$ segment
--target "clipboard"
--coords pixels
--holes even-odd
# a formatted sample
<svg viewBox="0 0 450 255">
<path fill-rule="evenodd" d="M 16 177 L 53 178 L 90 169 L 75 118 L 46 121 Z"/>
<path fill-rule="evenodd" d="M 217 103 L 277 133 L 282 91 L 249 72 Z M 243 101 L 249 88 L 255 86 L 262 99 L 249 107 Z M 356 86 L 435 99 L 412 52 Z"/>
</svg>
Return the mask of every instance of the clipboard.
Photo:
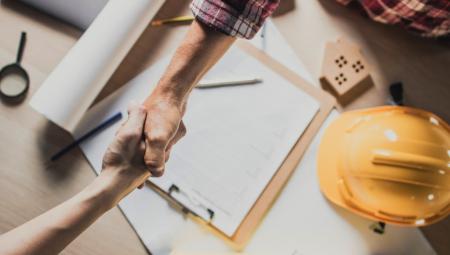
<svg viewBox="0 0 450 255">
<path fill-rule="evenodd" d="M 244 41 L 235 42 L 239 48 L 265 65 L 273 71 L 290 82 L 292 84 L 317 100 L 320 104 L 319 110 L 303 133 L 299 138 L 286 157 L 283 162 L 264 189 L 235 232 L 232 236 L 227 236 L 218 229 L 192 211 L 181 203 L 175 198 L 174 194 L 182 192 L 175 184 L 170 187 L 169 192 L 164 191 L 154 184 L 149 181 L 146 182 L 151 188 L 168 201 L 170 205 L 186 216 L 197 222 L 221 238 L 235 250 L 242 250 L 246 245 L 262 220 L 277 198 L 298 164 L 307 148 L 333 108 L 335 107 L 336 103 L 335 99 L 330 95 L 321 89 L 310 84 L 294 72 L 249 43 Z M 206 212 L 211 220 L 214 216 L 214 211 L 205 208 Z"/>
</svg>

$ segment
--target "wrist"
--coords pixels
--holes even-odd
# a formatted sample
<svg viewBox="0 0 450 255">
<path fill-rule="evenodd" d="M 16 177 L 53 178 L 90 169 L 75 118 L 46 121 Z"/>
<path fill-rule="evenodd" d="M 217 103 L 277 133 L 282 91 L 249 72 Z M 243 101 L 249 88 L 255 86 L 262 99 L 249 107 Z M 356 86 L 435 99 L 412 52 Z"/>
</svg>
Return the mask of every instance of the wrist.
<svg viewBox="0 0 450 255">
<path fill-rule="evenodd" d="M 100 174 L 83 192 L 88 199 L 98 205 L 103 209 L 107 211 L 117 205 L 119 201 L 145 181 L 151 174 L 147 171 L 143 171 L 140 173 L 126 169 L 110 168 L 110 167 L 102 170 Z"/>
<path fill-rule="evenodd" d="M 82 191 L 77 195 L 78 201 L 85 205 L 89 207 L 94 207 L 103 212 L 108 211 L 116 205 L 117 195 L 113 190 L 109 188 L 111 186 L 104 179 L 101 174 L 95 178 L 95 180 Z"/>
<path fill-rule="evenodd" d="M 155 100 L 160 101 L 164 101 L 170 104 L 181 108 L 183 105 L 191 90 L 192 84 L 195 82 L 187 78 L 183 80 L 172 79 L 162 78 L 157 85 L 152 93 L 145 102 L 150 102 Z"/>
</svg>

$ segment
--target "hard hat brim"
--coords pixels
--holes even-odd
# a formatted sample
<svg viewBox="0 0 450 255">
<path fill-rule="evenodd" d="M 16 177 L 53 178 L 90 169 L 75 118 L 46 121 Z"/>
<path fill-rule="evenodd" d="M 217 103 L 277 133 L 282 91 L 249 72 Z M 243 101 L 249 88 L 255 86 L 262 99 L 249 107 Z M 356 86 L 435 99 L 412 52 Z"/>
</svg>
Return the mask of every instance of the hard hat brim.
<svg viewBox="0 0 450 255">
<path fill-rule="evenodd" d="M 338 174 L 338 170 L 339 160 L 342 154 L 345 132 L 349 125 L 355 118 L 358 114 L 354 112 L 348 112 L 350 113 L 345 113 L 331 123 L 326 129 L 324 134 L 321 139 L 321 142 L 319 146 L 317 162 L 317 171 L 321 191 L 332 202 L 342 207 L 348 208 L 340 193 L 338 183 L 340 178 Z"/>
</svg>

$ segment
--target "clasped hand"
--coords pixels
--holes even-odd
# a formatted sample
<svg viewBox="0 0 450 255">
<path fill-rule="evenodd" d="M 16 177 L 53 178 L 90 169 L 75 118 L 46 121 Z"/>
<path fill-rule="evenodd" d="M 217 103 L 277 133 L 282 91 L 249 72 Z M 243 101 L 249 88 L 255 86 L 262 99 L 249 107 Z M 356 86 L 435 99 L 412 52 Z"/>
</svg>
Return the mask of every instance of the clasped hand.
<svg viewBox="0 0 450 255">
<path fill-rule="evenodd" d="M 178 104 L 174 102 L 159 98 L 147 100 L 145 106 L 133 103 L 129 106 L 128 113 L 128 118 L 118 131 L 114 140 L 107 149 L 103 159 L 103 168 L 102 175 L 110 176 L 110 180 L 115 183 L 115 187 L 121 190 L 120 195 L 113 200 L 119 200 L 137 187 L 141 187 L 147 178 L 151 176 L 158 177 L 162 175 L 165 167 L 165 163 L 169 158 L 171 150 L 174 144 L 186 134 L 186 129 L 181 119 L 184 113 L 185 108 L 185 104 Z"/>
</svg>

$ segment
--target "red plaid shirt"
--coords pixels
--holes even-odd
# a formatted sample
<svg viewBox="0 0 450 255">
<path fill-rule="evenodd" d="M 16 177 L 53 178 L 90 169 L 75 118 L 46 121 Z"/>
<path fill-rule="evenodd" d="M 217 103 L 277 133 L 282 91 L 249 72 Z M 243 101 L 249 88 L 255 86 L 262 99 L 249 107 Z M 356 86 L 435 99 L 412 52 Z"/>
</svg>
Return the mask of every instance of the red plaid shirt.
<svg viewBox="0 0 450 255">
<path fill-rule="evenodd" d="M 346 5 L 352 2 L 357 2 L 373 20 L 388 24 L 398 24 L 413 32 L 426 37 L 434 37 L 445 36 L 450 33 L 450 0 L 336 0 L 345 5 Z"/>
<path fill-rule="evenodd" d="M 427 37 L 435 37 L 448 35 L 450 32 L 450 0 L 336 0 L 345 5 L 351 2 L 356 2 L 360 4 L 371 18 L 379 22 L 390 24 L 399 24 L 414 32 Z M 280 0 L 193 0 L 191 7 L 193 13 L 197 20 L 211 27 L 228 35 L 248 38 L 252 38 L 263 24 L 265 19 L 272 14 L 278 5 Z"/>
<path fill-rule="evenodd" d="M 228 35 L 242 37 L 250 39 L 255 35 L 264 22 L 267 17 L 269 17 L 276 8 L 280 0 L 192 0 L 191 9 L 196 19 L 204 24 Z"/>
</svg>

